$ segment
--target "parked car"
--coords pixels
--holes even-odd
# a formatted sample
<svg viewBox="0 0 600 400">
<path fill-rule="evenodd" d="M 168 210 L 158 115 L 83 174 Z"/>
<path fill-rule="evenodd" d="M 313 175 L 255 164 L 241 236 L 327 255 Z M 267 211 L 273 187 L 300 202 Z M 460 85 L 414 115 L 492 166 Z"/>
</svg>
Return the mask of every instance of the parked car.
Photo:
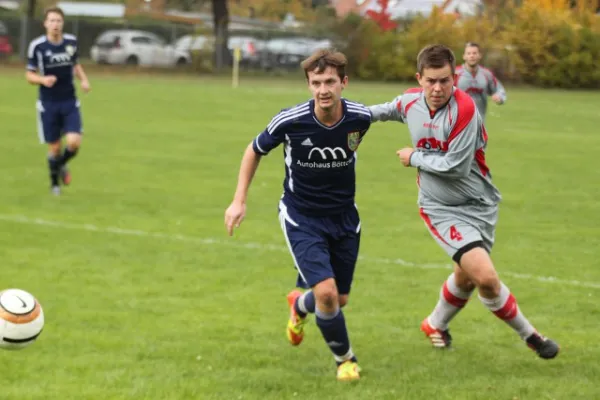
<svg viewBox="0 0 600 400">
<path fill-rule="evenodd" d="M 190 52 L 168 44 L 161 38 L 153 33 L 139 30 L 110 30 L 102 33 L 96 40 L 95 44 L 92 46 L 90 54 L 93 61 L 100 64 L 125 64 L 155 67 L 170 67 L 188 64 L 191 62 Z"/>
<path fill-rule="evenodd" d="M 265 42 L 256 38 L 247 36 L 241 36 L 231 35 L 228 40 L 228 48 L 232 55 L 235 48 L 240 48 L 241 57 L 240 64 L 248 66 L 260 66 L 260 51 L 265 47 Z M 188 34 L 181 37 L 175 41 L 175 47 L 181 49 L 191 51 L 214 51 L 215 40 L 213 36 L 199 35 L 192 35 Z"/>
<path fill-rule="evenodd" d="M 301 61 L 313 53 L 317 49 L 334 47 L 330 40 L 316 40 L 311 38 L 295 37 L 277 38 L 267 41 L 262 51 L 261 64 L 263 69 L 275 69 L 279 68 L 288 69 L 294 69 L 298 68 Z"/>
<path fill-rule="evenodd" d="M 10 42 L 10 38 L 8 30 L 5 24 L 0 21 L 0 58 L 7 58 L 11 56 L 13 52 L 13 48 Z"/>
</svg>

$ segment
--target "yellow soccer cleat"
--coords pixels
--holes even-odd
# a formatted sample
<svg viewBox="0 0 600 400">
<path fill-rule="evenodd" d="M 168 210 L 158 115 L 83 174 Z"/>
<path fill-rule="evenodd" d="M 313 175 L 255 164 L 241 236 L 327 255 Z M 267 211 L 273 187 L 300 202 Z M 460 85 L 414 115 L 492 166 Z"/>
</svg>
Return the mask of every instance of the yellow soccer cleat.
<svg viewBox="0 0 600 400">
<path fill-rule="evenodd" d="M 337 373 L 337 380 L 345 382 L 355 381 L 360 379 L 360 368 L 356 362 L 348 360 L 338 366 Z"/>
<path fill-rule="evenodd" d="M 303 293 L 297 290 L 292 290 L 287 296 L 287 300 L 290 310 L 290 317 L 287 324 L 287 337 L 289 341 L 292 345 L 297 346 L 301 343 L 304 337 L 304 326 L 306 322 L 306 317 L 302 318 L 296 313 L 294 305 L 296 301 Z"/>
</svg>

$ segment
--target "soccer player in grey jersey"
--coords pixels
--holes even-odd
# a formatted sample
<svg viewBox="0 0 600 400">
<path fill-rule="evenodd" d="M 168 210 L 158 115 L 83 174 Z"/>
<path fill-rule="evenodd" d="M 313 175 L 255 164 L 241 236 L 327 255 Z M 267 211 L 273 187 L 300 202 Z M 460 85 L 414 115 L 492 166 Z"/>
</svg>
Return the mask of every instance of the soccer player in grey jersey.
<svg viewBox="0 0 600 400">
<path fill-rule="evenodd" d="M 276 115 L 267 126 L 248 146 L 242 160 L 234 199 L 225 214 L 225 224 L 230 235 L 243 220 L 249 185 L 262 157 L 266 156 L 279 145 L 283 145 L 284 166 L 283 195 L 279 202 L 279 220 L 297 271 L 297 286 L 310 290 L 303 292 L 292 290 L 287 297 L 290 313 L 286 333 L 291 344 L 297 346 L 304 340 L 304 327 L 308 314 L 315 314 L 316 323 L 337 364 L 337 379 L 343 382 L 360 379 L 357 360 L 350 345 L 344 314 L 341 309 L 348 300 L 358 253 L 361 234 L 361 225 L 355 202 L 355 179 L 356 151 L 371 124 L 371 113 L 366 106 L 341 97 L 341 93 L 348 81 L 345 71 L 347 61 L 343 54 L 320 49 L 302 63 L 309 88 L 313 95 L 311 100 L 283 110 Z"/>
<path fill-rule="evenodd" d="M 479 64 L 482 57 L 480 47 L 477 43 L 470 42 L 466 44 L 463 57 L 465 62 L 464 64 L 456 67 L 455 86 L 470 95 L 473 99 L 481 116 L 485 120 L 487 110 L 488 96 L 490 96 L 495 103 L 500 105 L 505 103 L 507 99 L 506 92 L 503 85 L 495 76 L 493 72 Z"/>
<path fill-rule="evenodd" d="M 498 214 L 498 205 L 501 199 L 500 193 L 493 183 L 485 158 L 487 134 L 474 102 L 469 95 L 453 86 L 455 59 L 451 49 L 441 45 L 426 46 L 419 54 L 416 76 L 421 88 L 408 90 L 391 102 L 370 107 L 374 121 L 396 120 L 408 125 L 414 148 L 403 148 L 396 153 L 404 166 L 417 168 L 417 180 L 419 187 L 418 202 L 421 216 L 433 237 L 455 263 L 454 271 L 442 285 L 438 302 L 433 311 L 421 324 L 421 329 L 436 348 L 450 347 L 451 341 L 448 324 L 465 305 L 477 286 L 481 303 L 514 329 L 525 342 L 543 359 L 552 359 L 558 354 L 559 346 L 553 341 L 541 335 L 524 316 L 508 287 L 500 280 L 490 257 Z"/>
</svg>

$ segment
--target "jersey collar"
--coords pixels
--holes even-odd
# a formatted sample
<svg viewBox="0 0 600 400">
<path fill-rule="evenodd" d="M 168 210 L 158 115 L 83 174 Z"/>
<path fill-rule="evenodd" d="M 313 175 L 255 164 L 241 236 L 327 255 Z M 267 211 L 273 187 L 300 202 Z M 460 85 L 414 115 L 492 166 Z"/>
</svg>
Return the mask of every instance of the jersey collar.
<svg viewBox="0 0 600 400">
<path fill-rule="evenodd" d="M 345 101 L 342 97 L 341 101 L 342 107 L 342 116 L 339 121 L 334 124 L 335 125 L 329 126 L 325 125 L 319 121 L 315 113 L 315 103 L 314 99 L 311 99 L 309 105 L 310 103 L 310 111 L 313 118 L 316 123 L 321 127 L 328 130 L 332 130 L 339 126 L 344 120 L 346 116 L 347 112 L 347 106 Z"/>
</svg>

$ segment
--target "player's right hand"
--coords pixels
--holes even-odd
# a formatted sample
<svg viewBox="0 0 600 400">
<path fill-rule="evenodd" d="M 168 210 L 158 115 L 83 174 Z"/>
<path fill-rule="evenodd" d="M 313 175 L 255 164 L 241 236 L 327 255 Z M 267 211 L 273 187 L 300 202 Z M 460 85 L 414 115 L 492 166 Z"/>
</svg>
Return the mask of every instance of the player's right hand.
<svg viewBox="0 0 600 400">
<path fill-rule="evenodd" d="M 229 237 L 233 235 L 234 226 L 236 228 L 240 226 L 245 216 L 246 208 L 246 204 L 234 201 L 227 209 L 225 213 L 225 224 Z"/>
<path fill-rule="evenodd" d="M 52 75 L 47 75 L 49 76 L 44 76 L 42 79 L 42 85 L 49 88 L 53 87 L 57 80 L 57 77 Z"/>
</svg>

